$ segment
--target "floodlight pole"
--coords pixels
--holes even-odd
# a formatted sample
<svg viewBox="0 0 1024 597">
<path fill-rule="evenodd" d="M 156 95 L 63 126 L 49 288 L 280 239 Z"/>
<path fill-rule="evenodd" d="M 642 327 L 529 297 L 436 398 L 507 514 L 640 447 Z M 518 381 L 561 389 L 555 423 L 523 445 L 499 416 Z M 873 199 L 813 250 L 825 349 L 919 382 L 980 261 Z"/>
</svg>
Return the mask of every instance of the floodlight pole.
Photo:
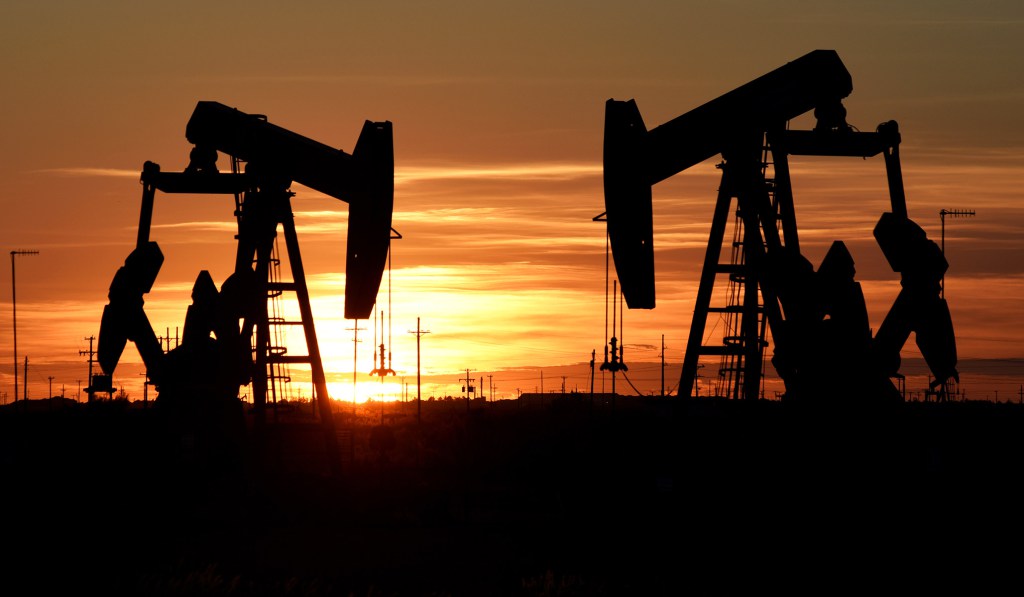
<svg viewBox="0 0 1024 597">
<path fill-rule="evenodd" d="M 975 215 L 975 210 L 953 209 L 941 209 L 939 213 L 941 222 L 941 244 L 940 249 L 944 258 L 945 253 L 944 248 L 945 226 L 945 220 L 946 216 L 957 217 L 970 217 Z M 940 283 L 940 298 L 944 298 L 944 271 Z"/>
<path fill-rule="evenodd" d="M 13 330 L 14 368 L 14 397 L 15 403 L 18 399 L 18 381 L 17 370 L 18 366 L 17 343 L 16 306 L 16 292 L 15 257 L 23 255 L 36 255 L 40 252 L 36 250 L 10 250 L 12 271 L 12 308 Z M 27 380 L 24 379 L 26 388 L 24 388 L 25 398 L 27 401 Z"/>
</svg>

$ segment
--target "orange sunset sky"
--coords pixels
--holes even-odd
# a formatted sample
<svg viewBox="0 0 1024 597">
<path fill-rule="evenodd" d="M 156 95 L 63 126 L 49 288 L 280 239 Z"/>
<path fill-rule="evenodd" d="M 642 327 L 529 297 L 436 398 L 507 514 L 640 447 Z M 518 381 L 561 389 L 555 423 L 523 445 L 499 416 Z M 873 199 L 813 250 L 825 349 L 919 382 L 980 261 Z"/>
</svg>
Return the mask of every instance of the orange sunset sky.
<svg viewBox="0 0 1024 597">
<path fill-rule="evenodd" d="M 416 318 L 421 318 L 424 395 L 458 394 L 467 369 L 500 399 L 528 391 L 587 389 L 591 350 L 601 359 L 605 337 L 605 228 L 591 218 L 604 211 L 601 162 L 605 100 L 634 98 L 650 129 L 815 49 L 835 49 L 851 73 L 855 90 L 845 101 L 850 124 L 867 132 L 883 121 L 897 120 L 902 134 L 901 157 L 910 216 L 939 243 L 941 209 L 973 209 L 976 217 L 946 220 L 947 295 L 957 333 L 962 387 L 969 398 L 1017 399 L 1024 379 L 1024 237 L 1024 110 L 1024 5 L 1016 1 L 835 2 L 831 1 L 429 2 L 35 2 L 8 0 L 0 4 L 0 202 L 0 242 L 5 262 L 11 249 L 40 251 L 16 260 L 18 359 L 29 358 L 28 397 L 77 393 L 86 383 L 88 338 L 97 334 L 111 279 L 135 244 L 144 161 L 178 172 L 189 162 L 184 127 L 198 100 L 211 100 L 267 117 L 274 124 L 351 153 L 364 120 L 393 122 L 396 160 L 394 228 L 400 233 L 379 299 L 397 375 L 386 385 L 366 375 L 373 367 L 374 321 L 360 321 L 359 344 L 342 315 L 347 205 L 294 184 L 296 222 L 332 398 L 350 399 L 355 345 L 361 399 L 416 393 Z M 677 383 L 720 174 L 716 156 L 654 187 L 657 309 L 626 312 L 623 338 L 630 379 L 643 393 L 660 392 L 660 345 L 664 336 L 666 392 Z M 872 158 L 793 158 L 793 183 L 802 247 L 816 266 L 834 239 L 848 243 L 876 329 L 899 290 L 899 275 L 889 269 L 871 234 L 889 204 L 882 157 Z M 235 223 L 230 197 L 157 195 L 153 233 L 166 258 L 145 310 L 158 334 L 182 326 L 194 277 L 205 268 L 220 285 L 233 268 Z M 12 292 L 9 261 L 0 282 L 0 399 L 13 400 Z M 129 344 L 113 379 L 136 400 L 143 396 L 140 358 Z M 904 351 L 909 391 L 923 390 L 927 382 L 912 337 Z"/>
</svg>

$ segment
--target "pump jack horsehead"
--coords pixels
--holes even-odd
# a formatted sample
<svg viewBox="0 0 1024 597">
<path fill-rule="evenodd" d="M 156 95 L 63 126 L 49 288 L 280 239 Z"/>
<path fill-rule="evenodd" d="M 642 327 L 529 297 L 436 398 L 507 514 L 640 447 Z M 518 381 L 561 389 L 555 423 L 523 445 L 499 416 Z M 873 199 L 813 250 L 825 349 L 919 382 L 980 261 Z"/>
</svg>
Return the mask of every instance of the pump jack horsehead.
<svg viewBox="0 0 1024 597">
<path fill-rule="evenodd" d="M 911 332 L 933 376 L 932 387 L 943 398 L 950 380 L 958 380 L 955 336 L 948 306 L 940 292 L 940 283 L 948 265 L 939 247 L 908 216 L 899 159 L 900 135 L 895 121 L 882 122 L 874 132 L 857 132 L 848 124 L 842 100 L 852 92 L 852 78 L 834 50 L 816 50 L 649 131 L 634 101 L 607 100 L 604 147 L 604 189 L 607 229 L 617 274 L 628 308 L 655 308 L 652 185 L 720 153 L 722 175 L 680 379 L 679 396 L 691 396 L 701 356 L 721 356 L 734 381 L 725 395 L 757 400 L 761 386 L 766 326 L 775 344 L 772 363 L 785 385 L 784 399 L 895 402 L 903 399 L 891 380 L 900 377 L 900 352 Z M 882 214 L 873 234 L 892 270 L 901 274 L 901 291 L 873 338 L 860 285 L 854 281 L 854 262 L 843 241 L 835 241 L 816 272 L 800 251 L 787 156 L 793 155 L 870 157 L 884 155 L 891 210 Z M 737 199 L 737 220 L 742 227 L 742 257 L 726 264 L 719 261 L 732 199 Z M 705 324 L 710 312 L 737 317 L 721 345 L 704 345 Z M 741 286 L 739 304 L 710 306 L 716 274 L 728 274 L 731 283 Z M 813 130 L 789 130 L 788 121 L 813 110 L 817 122 Z M 770 165 L 775 178 L 765 177 Z"/>
<path fill-rule="evenodd" d="M 392 125 L 389 121 L 365 123 L 351 155 L 277 126 L 262 116 L 249 114 L 216 102 L 202 101 L 198 103 L 185 129 L 187 140 L 194 145 L 187 168 L 182 172 L 162 172 L 157 164 L 146 162 L 141 175 L 143 190 L 137 245 L 114 277 L 102 318 L 97 357 L 104 374 L 93 385 L 108 384 L 128 340 L 135 342 L 160 399 L 178 402 L 236 400 L 241 387 L 252 382 L 254 408 L 261 414 L 267 400 L 268 368 L 276 362 L 310 364 L 319 415 L 326 430 L 333 438 L 333 425 L 325 377 L 318 347 L 290 201 L 294 193 L 288 189 L 293 181 L 349 203 L 349 218 L 346 263 L 345 318 L 364 319 L 371 314 L 379 290 L 390 245 L 394 182 Z M 150 231 L 156 190 L 169 193 L 201 193 L 234 195 L 238 229 L 235 268 L 218 291 L 208 271 L 202 271 L 195 282 L 180 345 L 165 354 L 143 309 L 143 296 L 151 290 L 164 258 Z M 278 323 L 268 316 L 267 299 L 271 292 L 295 291 L 308 353 L 302 356 L 287 355 L 270 348 L 270 327 Z M 294 282 L 273 282 L 267 278 L 278 227 L 282 227 Z M 216 162 L 219 151 L 245 164 L 244 172 L 219 173 Z"/>
</svg>

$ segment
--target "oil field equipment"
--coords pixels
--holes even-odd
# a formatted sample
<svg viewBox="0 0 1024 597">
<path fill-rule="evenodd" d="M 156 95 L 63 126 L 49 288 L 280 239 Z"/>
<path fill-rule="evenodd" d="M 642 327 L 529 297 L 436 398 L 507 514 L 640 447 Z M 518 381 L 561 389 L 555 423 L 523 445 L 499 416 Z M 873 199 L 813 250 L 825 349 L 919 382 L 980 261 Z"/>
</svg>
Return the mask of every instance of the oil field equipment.
<svg viewBox="0 0 1024 597">
<path fill-rule="evenodd" d="M 142 199 L 136 247 L 113 278 L 102 317 L 97 353 L 102 372 L 91 383 L 95 392 L 110 380 L 128 340 L 136 345 L 160 400 L 184 403 L 238 399 L 240 388 L 252 383 L 254 409 L 258 421 L 263 418 L 268 396 L 278 378 L 275 366 L 291 363 L 309 364 L 318 415 L 330 447 L 335 441 L 329 395 L 316 336 L 292 210 L 290 184 L 296 182 L 349 204 L 344 317 L 365 320 L 373 310 L 390 247 L 394 183 L 392 123 L 365 121 L 351 155 L 273 124 L 261 115 L 248 114 L 216 102 L 199 101 L 186 127 L 185 137 L 194 146 L 184 172 L 164 172 L 153 162 L 145 162 L 141 175 Z M 150 232 L 156 192 L 234 195 L 238 232 L 234 270 L 218 290 L 208 271 L 201 271 L 193 288 L 180 344 L 165 353 L 143 309 L 143 296 L 151 290 L 164 259 Z M 301 326 L 308 354 L 294 356 L 272 342 L 272 328 L 287 325 Z M 286 321 L 270 312 L 267 301 L 288 291 L 295 294 L 302 321 Z M 279 226 L 283 231 L 293 281 L 283 281 L 275 276 L 275 241 Z M 231 172 L 219 172 L 216 163 L 219 151 L 231 157 Z"/>
<path fill-rule="evenodd" d="M 843 101 L 852 91 L 852 77 L 834 50 L 815 50 L 649 131 L 634 100 L 606 102 L 604 149 L 604 194 L 607 228 L 615 269 L 629 309 L 655 308 L 652 185 L 721 153 L 721 177 L 677 394 L 692 396 L 702 355 L 721 357 L 720 375 L 729 380 L 721 394 L 732 398 L 759 399 L 763 380 L 768 330 L 774 343 L 771 362 L 785 385 L 784 398 L 804 400 L 821 395 L 847 401 L 868 396 L 880 402 L 903 399 L 892 379 L 902 379 L 900 351 L 912 332 L 933 377 L 932 388 L 944 394 L 946 385 L 958 379 L 955 336 L 948 306 L 941 294 L 941 280 L 948 266 L 941 250 L 908 215 L 899 158 L 900 135 L 896 121 L 882 122 L 874 132 L 859 132 L 847 123 Z M 788 160 L 790 155 L 870 157 L 884 156 L 891 210 L 883 213 L 872 233 L 893 271 L 901 274 L 901 290 L 876 333 L 871 334 L 863 292 L 855 280 L 853 258 L 842 241 L 835 241 L 816 271 L 800 249 Z M 705 326 L 710 313 L 722 314 L 728 325 L 720 344 L 705 344 Z M 732 259 L 722 260 L 722 246 L 734 198 L 736 204 Z M 711 305 L 714 286 L 721 274 L 731 287 L 725 304 Z M 789 130 L 788 121 L 812 111 L 817 122 L 812 130 Z"/>
</svg>

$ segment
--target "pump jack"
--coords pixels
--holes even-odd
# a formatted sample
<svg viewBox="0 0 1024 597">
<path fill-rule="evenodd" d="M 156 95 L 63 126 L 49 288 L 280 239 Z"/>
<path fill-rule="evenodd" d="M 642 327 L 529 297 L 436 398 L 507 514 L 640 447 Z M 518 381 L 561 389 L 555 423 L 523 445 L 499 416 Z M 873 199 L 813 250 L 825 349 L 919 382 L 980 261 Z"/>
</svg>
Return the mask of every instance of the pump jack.
<svg viewBox="0 0 1024 597">
<path fill-rule="evenodd" d="M 135 343 L 161 399 L 194 416 L 204 416 L 210 404 L 238 402 L 239 389 L 252 382 L 254 410 L 258 426 L 264 421 L 271 366 L 277 363 L 302 363 L 310 365 L 318 412 L 332 466 L 337 466 L 333 417 L 311 311 L 291 205 L 290 183 L 297 182 L 350 204 L 346 264 L 345 318 L 364 319 L 370 315 L 379 289 L 390 244 L 393 203 L 393 146 L 391 122 L 365 122 L 352 155 L 269 123 L 264 116 L 248 114 L 216 102 L 199 101 L 186 127 L 185 138 L 194 145 L 184 172 L 162 172 L 156 163 L 145 162 L 141 176 L 143 190 L 137 244 L 113 279 L 101 323 L 97 357 L 107 381 L 112 376 L 128 340 Z M 143 295 L 151 290 L 164 258 L 150 232 L 155 195 L 157 190 L 167 193 L 218 194 L 234 195 L 238 243 L 234 270 L 218 291 L 208 271 L 201 271 L 195 283 L 180 346 L 164 353 L 143 310 Z M 308 354 L 288 356 L 283 349 L 270 346 L 270 326 L 287 324 L 269 317 L 267 303 L 269 295 L 289 291 L 296 293 Z M 271 281 L 268 276 L 278 227 L 283 228 L 293 282 Z M 244 171 L 219 172 L 216 163 L 219 151 L 245 163 Z"/>
<path fill-rule="evenodd" d="M 944 388 L 950 379 L 957 379 L 955 338 L 947 304 L 940 294 L 940 281 L 948 266 L 938 246 L 908 216 L 899 159 L 900 137 L 896 121 L 880 123 L 875 132 L 859 132 L 847 123 L 843 101 L 852 91 L 852 78 L 834 50 L 815 50 L 648 132 L 634 100 L 607 100 L 604 147 L 604 187 L 607 227 L 615 267 L 628 307 L 652 310 L 655 306 L 652 185 L 720 153 L 722 175 L 680 379 L 679 396 L 691 396 L 702 355 L 726 356 L 736 377 L 729 396 L 757 400 L 761 384 L 767 327 L 775 344 L 772 362 L 786 387 L 785 398 L 806 400 L 820 393 L 847 400 L 866 395 L 887 402 L 901 399 L 890 380 L 899 376 L 900 352 L 911 332 L 934 377 L 932 387 Z M 853 259 L 841 240 L 834 243 L 816 272 L 800 251 L 787 156 L 793 155 L 870 157 L 884 155 L 891 206 L 874 227 L 874 235 L 892 269 L 901 274 L 902 290 L 873 338 L 860 285 L 854 281 Z M 721 345 L 703 345 L 705 325 L 710 312 L 738 315 L 739 323 Z M 720 263 L 722 243 L 733 198 L 737 200 L 739 258 L 729 263 Z M 711 307 L 712 290 L 718 274 L 727 274 L 732 282 L 742 287 L 740 304 Z M 788 121 L 813 110 L 817 122 L 813 130 L 788 130 Z M 769 165 L 774 167 L 774 179 L 765 176 Z"/>
</svg>

